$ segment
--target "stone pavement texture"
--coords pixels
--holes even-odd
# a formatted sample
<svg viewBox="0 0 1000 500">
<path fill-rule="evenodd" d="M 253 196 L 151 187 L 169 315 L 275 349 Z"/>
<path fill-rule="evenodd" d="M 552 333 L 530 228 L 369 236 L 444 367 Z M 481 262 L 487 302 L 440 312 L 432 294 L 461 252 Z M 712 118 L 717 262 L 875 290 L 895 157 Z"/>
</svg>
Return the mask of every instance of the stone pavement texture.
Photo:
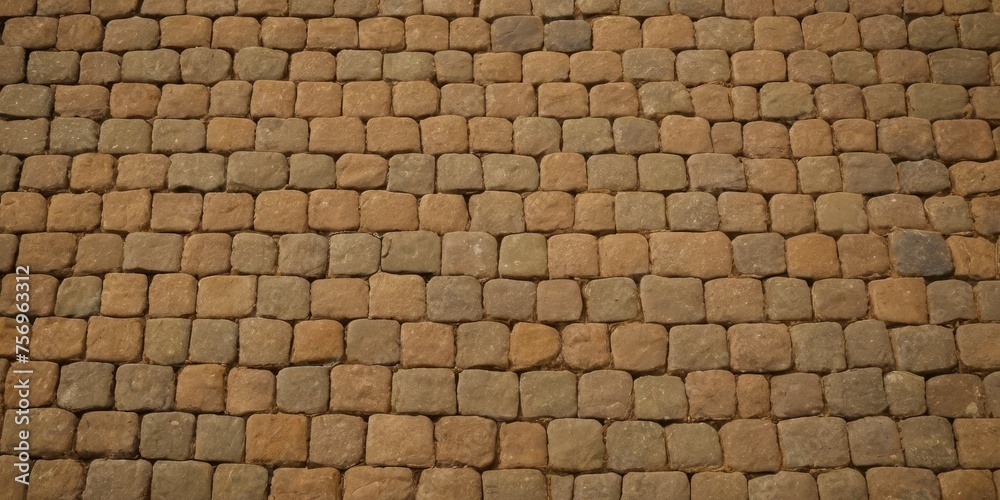
<svg viewBox="0 0 1000 500">
<path fill-rule="evenodd" d="M 726 499 L 996 499 L 1000 481 L 1000 159 L 1000 1 L 971 0 L 0 0 L 0 381 L 0 500 L 12 499 Z M 31 486 L 15 483 L 19 370 L 30 369 Z M 30 266 L 30 362 L 17 361 L 17 266 Z"/>
</svg>

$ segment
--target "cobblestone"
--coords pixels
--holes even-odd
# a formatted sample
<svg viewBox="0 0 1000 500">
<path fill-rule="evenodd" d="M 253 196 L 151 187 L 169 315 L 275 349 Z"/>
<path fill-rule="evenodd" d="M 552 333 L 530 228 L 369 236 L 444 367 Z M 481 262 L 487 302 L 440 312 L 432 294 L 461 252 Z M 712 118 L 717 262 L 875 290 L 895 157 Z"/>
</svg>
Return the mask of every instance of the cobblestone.
<svg viewBox="0 0 1000 500">
<path fill-rule="evenodd" d="M 744 0 L 486 0 L 305 1 L 301 0 L 8 0 L 0 9 L 0 160 L 0 311 L 0 364 L 5 408 L 17 408 L 21 344 L 30 346 L 31 487 L 5 490 L 9 498 L 246 498 L 282 497 L 520 498 L 993 497 L 1000 387 L 1000 295 L 996 237 L 999 233 L 997 7 L 984 0 Z M 20 426 L 8 410 L 0 439 L 0 468 L 12 472 Z M 22 339 L 23 289 L 20 266 L 30 267 L 30 345 Z"/>
</svg>

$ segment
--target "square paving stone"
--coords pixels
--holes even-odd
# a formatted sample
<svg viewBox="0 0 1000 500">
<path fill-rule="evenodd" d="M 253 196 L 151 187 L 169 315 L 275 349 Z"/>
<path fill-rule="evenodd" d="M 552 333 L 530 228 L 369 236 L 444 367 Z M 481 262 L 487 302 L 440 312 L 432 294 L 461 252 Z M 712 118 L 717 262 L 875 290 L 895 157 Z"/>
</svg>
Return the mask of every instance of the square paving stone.
<svg viewBox="0 0 1000 500">
<path fill-rule="evenodd" d="M 889 334 L 884 322 L 876 320 L 865 320 L 849 324 L 844 330 L 845 346 L 848 368 L 857 368 L 873 366 L 887 369 L 895 366 Z"/>
<path fill-rule="evenodd" d="M 400 326 L 398 322 L 391 320 L 373 320 L 361 319 L 350 322 L 347 326 L 345 338 L 346 346 L 346 355 L 348 360 L 368 364 L 377 364 L 388 365 L 399 363 L 399 344 Z"/>
<path fill-rule="evenodd" d="M 246 461 L 252 463 L 275 465 L 289 465 L 304 464 L 307 458 L 308 418 L 302 415 L 280 414 L 256 414 L 249 417 L 246 424 Z"/>
<path fill-rule="evenodd" d="M 838 323 L 816 323 L 793 326 L 790 330 L 794 363 L 797 371 L 826 373 L 846 369 L 846 363 L 844 351 L 844 338 L 842 330 Z"/>
<path fill-rule="evenodd" d="M 150 498 L 168 498 L 173 495 L 182 495 L 186 498 L 202 500 L 209 500 L 212 496 L 211 479 L 213 475 L 213 469 L 210 463 L 192 461 L 157 461 L 153 466 L 150 490 Z"/>
<path fill-rule="evenodd" d="M 536 295 L 536 284 L 527 281 L 500 279 L 495 279 L 487 282 L 483 287 L 483 308 L 487 316 L 506 321 L 517 320 L 526 321 L 531 320 L 534 315 Z"/>
<path fill-rule="evenodd" d="M 939 498 L 941 490 L 939 483 L 933 472 L 925 469 L 906 467 L 876 467 L 868 470 L 865 475 L 870 496 L 876 498 L 884 496 L 900 495 L 907 496 L 926 496 L 932 498 Z"/>
<path fill-rule="evenodd" d="M 27 400 L 27 404 L 31 407 L 39 407 L 52 405 L 58 394 L 57 389 L 60 373 L 60 368 L 56 363 L 35 361 L 27 361 L 24 366 L 19 362 L 14 366 L 21 365 L 25 373 L 19 373 L 14 370 L 4 370 L 6 374 L 4 386 L 5 395 L 4 402 L 6 407 L 11 409 L 23 406 L 22 400 Z M 29 385 L 28 397 L 22 397 L 21 393 L 24 385 Z M 16 332 L 13 326 L 9 331 Z"/>
<path fill-rule="evenodd" d="M 993 481 L 993 477 L 988 471 L 970 470 L 962 470 L 960 471 L 951 471 L 943 473 L 938 476 L 943 497 L 958 495 L 981 495 L 988 496 L 990 491 L 995 491 L 995 485 Z"/>
<path fill-rule="evenodd" d="M 689 407 L 684 385 L 679 377 L 663 375 L 661 376 L 646 376 L 636 379 L 633 384 L 634 398 L 634 413 L 636 417 L 645 420 L 684 420 L 687 416 Z"/>
<path fill-rule="evenodd" d="M 903 327 L 890 330 L 890 337 L 898 368 L 904 370 L 919 374 L 936 373 L 949 370 L 957 364 L 957 355 L 954 336 L 951 329 L 939 326 L 927 325 L 925 326 Z"/>
<path fill-rule="evenodd" d="M 946 418 L 934 416 L 923 416 L 901 420 L 898 425 L 907 467 L 917 467 L 935 470 L 946 470 L 955 468 L 959 465 L 955 442 L 954 431 Z"/>
<path fill-rule="evenodd" d="M 987 324 L 969 325 L 961 325 L 957 330 L 956 339 L 962 363 L 966 366 L 977 371 L 994 370 L 996 356 L 995 355 L 999 330 L 995 326 Z"/>
<path fill-rule="evenodd" d="M 83 498 L 104 498 L 110 495 L 123 496 L 133 498 L 145 498 L 149 493 L 152 474 L 152 464 L 144 460 L 116 460 L 100 459 L 94 461 L 88 470 L 86 485 L 83 492 Z"/>
<path fill-rule="evenodd" d="M 433 423 L 426 416 L 375 415 L 370 417 L 366 442 L 366 463 L 371 465 L 392 466 L 401 466 L 417 468 L 431 467 L 434 463 Z"/>
<path fill-rule="evenodd" d="M 736 412 L 736 380 L 731 372 L 720 370 L 690 372 L 685 379 L 685 390 L 687 394 L 689 409 L 689 416 L 695 420 L 726 420 L 732 418 Z"/>
<path fill-rule="evenodd" d="M 904 464 L 904 456 L 898 430 L 894 421 L 887 417 L 868 417 L 848 422 L 848 429 L 852 463 L 856 466 L 862 467 L 875 465 L 894 466 L 900 466 Z"/>
<path fill-rule="evenodd" d="M 725 461 L 728 467 L 734 470 L 744 472 L 775 472 L 780 469 L 782 457 L 778 443 L 777 428 L 772 422 L 756 419 L 738 419 L 725 424 L 718 430 Z"/>
<path fill-rule="evenodd" d="M 408 368 L 423 367 L 450 367 L 455 365 L 455 335 L 452 326 L 428 322 L 420 322 L 418 323 L 404 323 L 401 328 L 400 342 L 401 346 L 401 365 Z"/>
<path fill-rule="evenodd" d="M 537 423 L 519 422 L 501 423 L 499 439 L 499 468 L 520 468 L 543 467 L 547 462 L 547 438 L 545 426 Z"/>
<path fill-rule="evenodd" d="M 239 321 L 239 363 L 245 366 L 267 368 L 287 365 L 292 338 L 292 328 L 288 323 L 278 320 L 259 318 L 247 318 Z"/>
<path fill-rule="evenodd" d="M 227 413 L 238 415 L 242 415 L 261 411 L 273 407 L 275 402 L 275 375 L 269 371 L 237 367 L 230 371 L 227 379 L 226 398 Z"/>
<path fill-rule="evenodd" d="M 929 322 L 933 324 L 939 324 L 962 320 L 973 319 L 975 316 L 973 290 L 971 285 L 965 282 L 957 280 L 944 280 L 930 283 L 926 287 Z"/>
<path fill-rule="evenodd" d="M 414 484 L 413 472 L 407 468 L 399 467 L 376 467 L 358 466 L 347 470 L 344 475 L 344 500 L 365 498 L 371 490 L 376 489 L 381 494 L 393 497 L 406 498 L 413 496 Z"/>
<path fill-rule="evenodd" d="M 729 365 L 729 354 L 726 333 L 723 327 L 716 325 L 685 325 L 673 327 L 670 331 L 667 365 L 669 372 L 686 372 L 719 369 L 726 369 Z"/>
<path fill-rule="evenodd" d="M 911 230 L 899 230 L 889 234 L 889 248 L 893 266 L 901 276 L 940 276 L 950 274 L 954 269 L 951 259 L 951 254 L 942 236 L 938 234 L 925 231 Z"/>
<path fill-rule="evenodd" d="M 547 428 L 549 448 L 549 465 L 556 470 L 570 472 L 583 472 L 600 469 L 604 461 L 605 451 L 602 426 L 598 421 L 587 419 L 556 419 L 549 423 Z"/>
<path fill-rule="evenodd" d="M 191 365 L 181 368 L 177 376 L 177 387 L 175 408 L 179 410 L 194 411 L 222 411 L 225 407 L 224 385 L 225 367 L 217 365 Z"/>
<path fill-rule="evenodd" d="M 856 418 L 866 416 L 877 415 L 886 409 L 887 403 L 883 384 L 881 368 L 860 368 L 831 374 L 824 377 L 824 389 L 829 408 L 829 414 L 846 418 Z"/>
<path fill-rule="evenodd" d="M 186 359 L 190 341 L 191 320 L 168 318 L 149 319 L 145 325 L 143 355 L 155 364 L 166 365 L 182 365 Z"/>
<path fill-rule="evenodd" d="M 590 418 L 623 420 L 628 416 L 632 385 L 632 378 L 627 372 L 615 370 L 599 370 L 584 374 L 580 377 L 578 385 L 579 396 L 578 394 L 579 416 L 583 418 Z"/>
<path fill-rule="evenodd" d="M 511 372 L 495 372 L 473 369 L 462 371 L 459 375 L 457 387 L 458 399 L 458 410 L 460 414 L 481 416 L 504 421 L 516 418 L 518 411 L 518 378 L 516 374 Z"/>
<path fill-rule="evenodd" d="M 555 328 L 545 325 L 524 322 L 516 324 L 511 332 L 510 341 L 510 362 L 512 370 L 517 371 L 550 365 L 555 362 L 561 349 L 559 332 Z"/>
<path fill-rule="evenodd" d="M 67 495 L 81 495 L 85 485 L 85 472 L 82 464 L 73 460 L 40 460 L 35 463 L 30 476 L 29 494 L 33 496 L 48 497 L 61 497 Z"/>
<path fill-rule="evenodd" d="M 485 322 L 459 324 L 456 334 L 456 366 L 463 368 L 506 368 L 509 362 L 510 336 L 510 329 L 500 322 Z"/>
<path fill-rule="evenodd" d="M 716 430 L 706 423 L 697 423 L 685 424 L 681 423 L 667 426 L 664 431 L 666 438 L 669 466 L 676 469 L 692 472 L 719 467 L 723 462 L 722 450 Z"/>
<path fill-rule="evenodd" d="M 496 422 L 485 418 L 478 417 L 457 416 L 441 418 L 435 425 L 436 456 L 438 465 L 465 465 L 473 467 L 488 467 L 496 459 L 497 426 Z"/>
<path fill-rule="evenodd" d="M 765 305 L 765 313 L 768 319 L 783 321 L 812 319 L 813 315 L 812 300 L 808 284 L 804 280 L 792 278 L 773 277 L 764 281 Z"/>
<path fill-rule="evenodd" d="M 482 290 L 479 281 L 470 276 L 437 276 L 430 279 L 427 286 L 427 316 L 429 320 L 443 322 L 476 321 L 481 320 L 483 315 L 482 300 Z"/>
<path fill-rule="evenodd" d="M 622 479 L 620 475 L 613 473 L 603 473 L 599 474 L 589 474 L 577 476 L 574 481 L 573 490 L 575 495 L 599 498 L 612 498 L 620 495 Z"/>
<path fill-rule="evenodd" d="M 310 438 L 309 463 L 313 465 L 329 466 L 346 469 L 361 462 L 364 456 L 364 444 L 367 427 L 366 423 L 361 417 L 346 415 L 321 415 L 313 418 L 310 423 Z"/>
<path fill-rule="evenodd" d="M 484 500 L 498 500 L 504 498 L 522 498 L 528 500 L 542 500 L 547 498 L 547 482 L 544 474 L 537 470 L 526 469 L 498 470 L 484 471 L 482 478 L 482 495 Z"/>
<path fill-rule="evenodd" d="M 501 241 L 499 252 L 499 258 L 498 269 L 500 276 L 509 278 L 522 279 L 545 276 L 547 272 L 547 261 L 546 242 L 543 235 L 531 233 L 525 233 L 505 236 Z"/>
<path fill-rule="evenodd" d="M 480 475 L 474 470 L 463 468 L 459 469 L 433 468 L 421 473 L 417 489 L 417 496 L 440 496 L 444 498 L 453 498 L 476 497 L 482 494 L 482 484 Z"/>
<path fill-rule="evenodd" d="M 630 320 L 636 317 L 639 311 L 638 291 L 634 281 L 630 278 L 607 278 L 589 281 L 583 288 L 584 297 L 589 320 L 593 322 L 614 322 Z"/>
<path fill-rule="evenodd" d="M 107 363 L 80 362 L 62 366 L 60 373 L 60 383 L 57 394 L 57 403 L 59 407 L 72 411 L 80 411 L 100 409 L 110 409 L 114 403 L 113 394 L 114 373 L 115 369 L 114 365 Z"/>
<path fill-rule="evenodd" d="M 735 325 L 728 330 L 730 357 L 730 363 L 734 370 L 742 372 L 763 372 L 782 371 L 791 367 L 792 359 L 792 343 L 787 327 L 780 325 L 752 324 Z"/>
<path fill-rule="evenodd" d="M 865 317 L 869 310 L 869 303 L 864 281 L 857 279 L 846 279 L 830 278 L 814 282 L 812 293 L 813 297 L 813 307 L 816 319 L 833 321 L 856 320 Z"/>
<path fill-rule="evenodd" d="M 393 412 L 429 415 L 450 415 L 456 413 L 457 405 L 456 386 L 454 373 L 450 369 L 442 368 L 415 368 L 397 371 L 393 376 L 392 403 Z"/>
<path fill-rule="evenodd" d="M 770 381 L 771 391 L 771 408 L 775 416 L 779 418 L 790 418 L 819 415 L 824 409 L 823 392 L 820 376 L 810 373 L 791 373 L 772 377 Z"/>
<path fill-rule="evenodd" d="M 782 471 L 776 474 L 757 477 L 748 481 L 748 492 L 751 497 L 772 498 L 783 494 L 787 494 L 795 498 L 819 498 L 817 482 L 809 473 Z"/>
<path fill-rule="evenodd" d="M 643 313 L 644 321 L 666 324 L 675 324 L 699 322 L 705 320 L 705 306 L 702 282 L 695 278 L 668 278 L 648 275 L 641 278 L 639 292 Z"/>
<path fill-rule="evenodd" d="M 127 411 L 147 411 L 168 410 L 173 406 L 174 394 L 174 372 L 170 367 L 138 364 L 127 364 L 119 367 L 116 372 L 115 399 L 115 405 L 117 409 Z"/>
<path fill-rule="evenodd" d="M 607 367 L 611 361 L 611 357 L 607 325 L 596 323 L 576 323 L 565 326 L 562 331 L 562 340 L 563 344 L 562 351 L 563 361 L 568 367 L 583 370 L 590 370 Z"/>
<path fill-rule="evenodd" d="M 928 379 L 925 388 L 928 413 L 932 415 L 943 416 L 949 418 L 970 418 L 987 416 L 987 412 L 983 382 L 978 376 L 971 374 L 945 374 Z"/>
<path fill-rule="evenodd" d="M 138 415 L 130 412 L 97 411 L 85 413 L 81 418 L 77 427 L 76 446 L 77 453 L 83 458 L 135 458 L 138 450 L 140 420 Z"/>
<path fill-rule="evenodd" d="M 324 413 L 329 407 L 330 386 L 329 381 L 329 369 L 321 366 L 296 366 L 282 369 L 277 376 L 277 385 L 276 400 L 279 411 L 291 413 L 300 413 L 311 414 Z"/>
<path fill-rule="evenodd" d="M 921 415 L 926 412 L 925 379 L 918 375 L 903 371 L 894 371 L 885 375 L 883 379 L 886 392 L 886 398 L 889 405 L 890 415 L 908 417 Z"/>
<path fill-rule="evenodd" d="M 963 468 L 995 468 L 997 463 L 1000 463 L 1000 454 L 987 444 L 995 439 L 1000 432 L 1000 426 L 997 419 L 955 419 L 954 426 L 959 462 Z"/>
<path fill-rule="evenodd" d="M 195 437 L 195 417 L 191 414 L 176 412 L 164 412 L 160 413 L 150 413 L 142 417 L 139 445 L 139 452 L 142 457 L 152 459 L 185 460 L 192 458 L 192 447 Z"/>
<path fill-rule="evenodd" d="M 542 417 L 565 418 L 577 416 L 577 378 L 572 372 L 564 371 L 534 371 L 521 374 L 520 387 L 520 397 L 521 411 L 524 416 L 529 418 Z"/>
<path fill-rule="evenodd" d="M 665 366 L 667 354 L 667 330 L 661 326 L 648 324 L 624 325 L 612 331 L 611 336 L 611 347 L 614 366 L 618 369 L 633 372 L 645 372 L 654 371 Z"/>
<path fill-rule="evenodd" d="M 686 475 L 677 471 L 664 471 L 660 472 L 631 472 L 624 475 L 622 482 L 622 498 L 649 499 L 656 498 L 661 495 L 686 497 L 690 495 L 690 486 Z"/>
<path fill-rule="evenodd" d="M 388 367 L 380 366 L 350 365 L 345 364 L 332 367 L 330 376 L 331 388 L 330 407 L 332 411 L 353 412 L 369 414 L 389 412 L 391 407 L 391 385 L 392 373 Z"/>
<path fill-rule="evenodd" d="M 608 452 L 608 467 L 613 470 L 621 472 L 632 470 L 648 470 L 663 466 L 666 462 L 666 451 L 663 438 L 663 428 L 658 424 L 651 422 L 616 422 L 609 427 L 606 439 Z"/>
<path fill-rule="evenodd" d="M 850 461 L 847 426 L 843 419 L 832 417 L 803 417 L 779 422 L 777 427 L 783 455 L 783 465 L 788 468 L 807 468 L 836 467 L 848 465 Z"/>
<path fill-rule="evenodd" d="M 722 278 L 705 283 L 705 298 L 706 316 L 709 322 L 726 324 L 759 322 L 764 320 L 764 297 L 762 283 L 758 280 L 747 278 Z"/>
<path fill-rule="evenodd" d="M 730 240 L 722 233 L 717 232 L 701 233 L 653 233 L 650 237 L 651 267 L 653 274 L 664 276 L 695 277 L 706 279 L 729 276 L 732 266 L 732 252 Z"/>
<path fill-rule="evenodd" d="M 341 475 L 338 470 L 331 468 L 299 469 L 288 468 L 275 469 L 272 479 L 271 494 L 276 497 L 287 495 L 291 496 L 314 495 L 322 499 L 333 499 L 339 497 L 339 491 Z"/>
<path fill-rule="evenodd" d="M 747 498 L 747 478 L 740 472 L 700 472 L 692 476 L 690 487 L 691 498 Z"/>
</svg>

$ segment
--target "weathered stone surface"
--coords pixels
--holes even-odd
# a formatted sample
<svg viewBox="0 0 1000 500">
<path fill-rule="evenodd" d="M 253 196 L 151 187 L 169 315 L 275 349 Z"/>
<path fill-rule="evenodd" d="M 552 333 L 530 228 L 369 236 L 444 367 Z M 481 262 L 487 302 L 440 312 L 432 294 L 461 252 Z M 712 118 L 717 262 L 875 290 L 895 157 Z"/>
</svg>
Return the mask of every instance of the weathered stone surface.
<svg viewBox="0 0 1000 500">
<path fill-rule="evenodd" d="M 940 235 L 924 231 L 908 230 L 902 230 L 891 233 L 889 238 L 890 256 L 897 271 L 904 276 L 937 276 L 950 274 L 954 269 L 947 246 Z"/>
<path fill-rule="evenodd" d="M 736 383 L 735 378 L 730 372 L 719 370 L 709 370 L 688 374 L 685 385 L 689 408 L 689 415 L 695 420 L 724 420 L 734 417 L 736 409 Z"/>
<path fill-rule="evenodd" d="M 881 465 L 888 466 L 900 466 L 904 464 L 904 456 L 896 423 L 887 417 L 869 417 L 849 422 L 848 427 L 852 463 L 859 466 Z"/>
<path fill-rule="evenodd" d="M 290 465 L 303 464 L 307 459 L 308 420 L 305 416 L 285 414 L 254 414 L 247 419 L 246 430 L 246 462 L 276 465 Z"/>
<path fill-rule="evenodd" d="M 887 406 L 886 396 L 884 392 L 881 371 L 876 368 L 863 368 L 829 375 L 824 378 L 824 388 L 827 401 L 830 407 L 830 414 L 847 418 L 876 415 L 882 412 Z"/>
<path fill-rule="evenodd" d="M 953 431 L 947 420 L 942 417 L 931 416 L 909 418 L 898 423 L 907 466 L 928 468 L 934 470 L 938 470 L 954 468 L 958 464 Z"/>
<path fill-rule="evenodd" d="M 899 328 L 889 331 L 898 368 L 920 374 L 947 371 L 957 364 L 957 355 L 954 336 L 951 330 L 943 327 L 930 325 L 926 326 Z"/>
<path fill-rule="evenodd" d="M 518 380 L 516 374 L 509 372 L 504 373 L 481 370 L 465 370 L 460 374 L 457 386 L 458 398 L 458 411 L 464 415 L 477 415 L 500 420 L 511 420 L 516 417 L 518 408 Z"/>
<path fill-rule="evenodd" d="M 779 470 L 782 458 L 778 443 L 777 431 L 774 424 L 765 420 L 740 419 L 724 424 L 720 430 L 719 434 L 726 464 L 732 469 L 743 472 L 774 472 Z"/>
<path fill-rule="evenodd" d="M 978 376 L 969 374 L 950 374 L 937 376 L 928 380 L 926 386 L 927 405 L 929 414 L 953 418 L 969 418 L 986 416 L 985 391 L 981 380 Z"/>
<path fill-rule="evenodd" d="M 666 463 L 666 450 L 663 439 L 663 430 L 661 426 L 652 422 L 618 422 L 609 427 L 607 439 L 609 468 L 620 472 L 628 470 L 643 470 L 655 468 L 662 466 Z"/>
<path fill-rule="evenodd" d="M 926 410 L 925 387 L 925 382 L 922 377 L 905 371 L 894 371 L 885 375 L 884 382 L 889 409 L 892 415 L 905 416 L 914 416 L 923 414 Z"/>
<path fill-rule="evenodd" d="M 634 410 L 637 417 L 648 420 L 683 420 L 688 412 L 688 402 L 683 383 L 680 378 L 667 375 L 661 376 L 647 376 L 636 379 L 634 383 Z"/>
<path fill-rule="evenodd" d="M 803 468 L 834 467 L 846 465 L 850 460 L 847 437 L 847 427 L 845 421 L 839 418 L 825 417 L 806 417 L 778 422 L 778 433 L 783 455 L 783 465 L 788 468 Z"/>
<path fill-rule="evenodd" d="M 442 465 L 466 465 L 476 467 L 485 467 L 492 463 L 496 457 L 497 423 L 481 417 L 461 417 L 445 417 L 438 421 L 435 426 L 436 455 L 438 463 Z"/>
<path fill-rule="evenodd" d="M 442 414 L 446 415 L 455 413 L 457 408 L 455 382 L 454 374 L 450 370 L 431 368 L 418 368 L 398 371 L 393 377 L 393 411 L 401 413 L 412 413 L 428 415 Z"/>
<path fill-rule="evenodd" d="M 602 429 L 599 421 L 586 419 L 558 419 L 551 422 L 547 427 L 549 447 L 549 463 L 556 470 L 575 472 L 583 472 L 600 468 L 603 462 L 605 453 L 605 446 L 602 435 Z"/>
<path fill-rule="evenodd" d="M 3 453 L 17 453 L 20 379 L 30 379 L 32 486 L 0 493 L 12 498 L 510 498 L 992 498 L 996 491 L 996 420 L 1000 415 L 1000 291 L 996 236 L 1000 234 L 999 27 L 996 2 L 984 0 L 387 0 L 7 0 L 0 5 L 0 269 L 5 275 L 0 293 L 0 376 L 4 381 Z M 0 479 L 16 486 L 14 456 L 6 456 Z M 29 322 L 31 362 L 18 362 Z"/>
<path fill-rule="evenodd" d="M 759 372 L 782 371 L 789 368 L 792 362 L 792 348 L 790 336 L 787 328 L 782 325 L 747 324 L 732 326 L 728 331 L 730 358 L 730 364 L 734 370 L 744 372 Z"/>
<path fill-rule="evenodd" d="M 820 377 L 815 374 L 794 373 L 772 377 L 770 385 L 771 410 L 778 418 L 791 418 L 818 415 L 823 409 L 823 394 Z"/>
<path fill-rule="evenodd" d="M 899 495 L 908 496 L 922 495 L 937 498 L 940 494 L 940 486 L 932 471 L 915 468 L 877 467 L 867 470 L 866 475 L 866 480 L 869 486 L 869 494 L 874 497 L 879 496 Z"/>
<path fill-rule="evenodd" d="M 666 427 L 664 433 L 666 437 L 670 468 L 688 471 L 695 471 L 721 466 L 723 459 L 722 451 L 717 432 L 709 425 L 705 423 L 696 423 L 692 424 L 673 424 Z"/>
</svg>

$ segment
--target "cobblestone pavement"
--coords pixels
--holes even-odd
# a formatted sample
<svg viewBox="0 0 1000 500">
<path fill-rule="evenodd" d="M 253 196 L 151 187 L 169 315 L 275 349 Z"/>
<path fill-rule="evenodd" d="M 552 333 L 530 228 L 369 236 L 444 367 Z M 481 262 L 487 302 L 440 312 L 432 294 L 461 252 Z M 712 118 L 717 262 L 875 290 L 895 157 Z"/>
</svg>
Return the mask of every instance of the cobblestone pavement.
<svg viewBox="0 0 1000 500">
<path fill-rule="evenodd" d="M 0 500 L 12 499 L 703 499 L 996 499 L 1000 481 L 1000 160 L 1000 0 L 213 0 L 0 0 L 0 382 Z"/>
</svg>

